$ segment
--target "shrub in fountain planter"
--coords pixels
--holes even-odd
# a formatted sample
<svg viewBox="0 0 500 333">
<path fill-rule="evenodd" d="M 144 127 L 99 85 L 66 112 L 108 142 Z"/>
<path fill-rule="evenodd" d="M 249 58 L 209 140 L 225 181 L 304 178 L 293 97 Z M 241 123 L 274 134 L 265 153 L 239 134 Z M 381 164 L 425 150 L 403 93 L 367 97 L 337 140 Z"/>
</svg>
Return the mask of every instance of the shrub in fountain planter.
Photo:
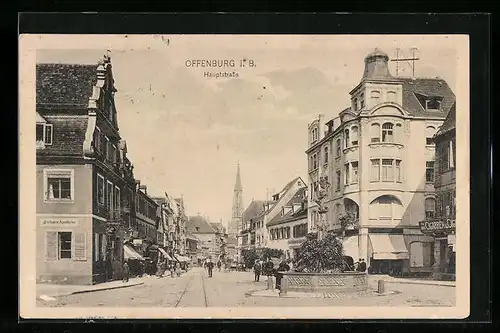
<svg viewBox="0 0 500 333">
<path fill-rule="evenodd" d="M 280 272 L 283 277 L 280 294 L 285 296 L 288 291 L 315 292 L 338 292 L 363 291 L 368 289 L 367 273 L 347 271 L 344 260 L 342 242 L 335 234 L 327 233 L 323 239 L 318 240 L 316 234 L 308 234 L 305 241 L 298 250 L 294 262 L 294 272 Z"/>
</svg>

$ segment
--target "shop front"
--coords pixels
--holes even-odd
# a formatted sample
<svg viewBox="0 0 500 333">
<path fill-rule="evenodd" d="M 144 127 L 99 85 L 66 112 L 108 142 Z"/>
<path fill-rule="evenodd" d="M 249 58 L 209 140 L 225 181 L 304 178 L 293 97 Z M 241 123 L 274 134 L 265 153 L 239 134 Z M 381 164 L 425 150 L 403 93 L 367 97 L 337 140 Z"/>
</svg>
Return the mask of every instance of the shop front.
<svg viewBox="0 0 500 333">
<path fill-rule="evenodd" d="M 404 236 L 401 234 L 375 233 L 370 233 L 368 238 L 369 240 L 369 261 L 368 274 L 379 274 L 402 275 L 407 262 L 409 259 L 409 253 L 405 243 Z"/>
<path fill-rule="evenodd" d="M 433 276 L 437 279 L 441 279 L 454 280 L 456 267 L 455 259 L 456 255 L 455 230 L 455 219 L 431 219 L 420 222 L 420 228 L 422 233 L 434 237 L 434 257 Z"/>
</svg>

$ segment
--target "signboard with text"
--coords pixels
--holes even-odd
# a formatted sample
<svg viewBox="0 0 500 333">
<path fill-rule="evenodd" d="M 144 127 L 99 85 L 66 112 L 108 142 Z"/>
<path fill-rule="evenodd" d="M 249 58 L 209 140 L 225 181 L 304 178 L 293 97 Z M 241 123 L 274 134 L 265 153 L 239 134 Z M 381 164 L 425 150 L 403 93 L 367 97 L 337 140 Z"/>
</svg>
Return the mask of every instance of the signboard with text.
<svg viewBox="0 0 500 333">
<path fill-rule="evenodd" d="M 77 224 L 77 220 L 73 219 L 45 219 L 41 220 L 41 225 L 44 226 L 76 226 Z"/>
<path fill-rule="evenodd" d="M 447 235 L 455 232 L 456 223 L 454 219 L 437 219 L 433 220 L 429 220 L 421 221 L 419 222 L 421 233 L 433 235 L 436 234 L 443 235 Z"/>
</svg>

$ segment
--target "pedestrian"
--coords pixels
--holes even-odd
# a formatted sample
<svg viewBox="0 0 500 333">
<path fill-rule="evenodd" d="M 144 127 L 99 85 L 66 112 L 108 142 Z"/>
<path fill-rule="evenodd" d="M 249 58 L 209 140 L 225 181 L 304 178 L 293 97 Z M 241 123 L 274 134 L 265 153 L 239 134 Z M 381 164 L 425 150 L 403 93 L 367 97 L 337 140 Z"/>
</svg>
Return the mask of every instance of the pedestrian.
<svg viewBox="0 0 500 333">
<path fill-rule="evenodd" d="M 181 273 L 180 263 L 179 265 L 178 261 L 175 265 L 175 270 L 177 277 L 180 277 Z"/>
<path fill-rule="evenodd" d="M 211 258 L 209 258 L 207 262 L 208 277 L 212 278 L 214 264 L 213 263 L 211 260 Z"/>
<path fill-rule="evenodd" d="M 172 262 L 169 264 L 170 274 L 173 279 L 175 276 L 175 267 L 173 263 Z"/>
<path fill-rule="evenodd" d="M 262 269 L 262 264 L 260 260 L 256 258 L 254 266 L 254 271 L 255 275 L 254 278 L 254 282 L 258 282 L 260 281 L 260 277 Z"/>
<path fill-rule="evenodd" d="M 364 259 L 360 259 L 360 261 L 358 265 L 357 271 L 360 272 L 365 272 L 367 268 L 366 261 L 365 263 Z"/>
<path fill-rule="evenodd" d="M 288 264 L 285 260 L 282 260 L 277 269 L 275 273 L 276 281 L 276 285 L 275 289 L 280 289 L 281 286 L 282 274 L 278 272 L 286 272 L 290 270 L 290 266 Z"/>
<path fill-rule="evenodd" d="M 123 268 L 123 282 L 127 282 L 129 281 L 129 277 L 130 271 L 129 266 L 127 262 L 128 261 L 124 261 Z"/>
<path fill-rule="evenodd" d="M 220 260 L 217 262 L 217 267 L 220 273 L 221 269 L 222 264 Z"/>
</svg>

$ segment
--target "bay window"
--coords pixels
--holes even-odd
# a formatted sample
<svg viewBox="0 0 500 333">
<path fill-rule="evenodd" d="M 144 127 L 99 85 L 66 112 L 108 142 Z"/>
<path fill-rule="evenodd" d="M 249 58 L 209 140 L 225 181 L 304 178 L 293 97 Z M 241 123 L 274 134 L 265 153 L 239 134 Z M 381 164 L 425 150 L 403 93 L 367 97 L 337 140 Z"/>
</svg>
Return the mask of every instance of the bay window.
<svg viewBox="0 0 500 333">
<path fill-rule="evenodd" d="M 374 143 L 380 142 L 380 125 L 376 123 L 371 125 L 371 142 Z"/>
<path fill-rule="evenodd" d="M 391 123 L 384 123 L 382 126 L 382 142 L 394 142 L 393 133 L 393 124 Z"/>
<path fill-rule="evenodd" d="M 358 144 L 358 128 L 359 127 L 355 126 L 351 128 L 352 133 L 351 144 L 353 146 L 357 146 Z"/>
</svg>

